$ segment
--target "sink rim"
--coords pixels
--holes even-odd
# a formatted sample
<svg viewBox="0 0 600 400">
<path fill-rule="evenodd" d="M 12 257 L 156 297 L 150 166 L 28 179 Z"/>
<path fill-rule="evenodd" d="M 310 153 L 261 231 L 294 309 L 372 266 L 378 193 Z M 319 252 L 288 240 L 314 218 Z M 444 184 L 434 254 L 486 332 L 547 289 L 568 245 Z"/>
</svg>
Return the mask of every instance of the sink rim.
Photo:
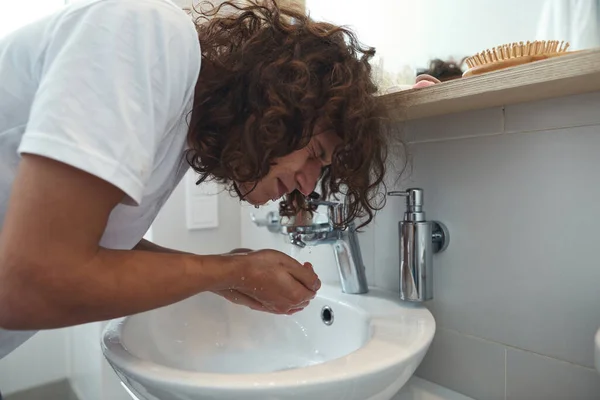
<svg viewBox="0 0 600 400">
<path fill-rule="evenodd" d="M 151 381 L 169 386 L 184 386 L 190 388 L 208 388 L 216 390 L 253 390 L 265 388 L 304 386 L 308 384 L 327 384 L 354 379 L 392 368 L 403 364 L 425 352 L 429 347 L 436 331 L 435 319 L 429 310 L 420 304 L 407 303 L 400 301 L 397 293 L 385 291 L 378 288 L 371 288 L 369 293 L 362 295 L 349 295 L 341 292 L 338 286 L 324 284 L 318 295 L 325 298 L 332 297 L 337 301 L 363 310 L 370 314 L 368 321 L 371 336 L 365 345 L 346 356 L 301 368 L 261 373 L 225 374 L 181 370 L 139 358 L 126 349 L 121 339 L 122 332 L 129 316 L 110 321 L 104 330 L 101 343 L 104 355 L 110 363 L 124 374 L 146 381 Z M 403 346 L 404 338 L 400 335 L 392 335 L 401 332 L 406 323 L 406 319 L 415 323 L 418 331 L 410 348 Z M 394 346 L 398 351 L 390 351 Z"/>
</svg>

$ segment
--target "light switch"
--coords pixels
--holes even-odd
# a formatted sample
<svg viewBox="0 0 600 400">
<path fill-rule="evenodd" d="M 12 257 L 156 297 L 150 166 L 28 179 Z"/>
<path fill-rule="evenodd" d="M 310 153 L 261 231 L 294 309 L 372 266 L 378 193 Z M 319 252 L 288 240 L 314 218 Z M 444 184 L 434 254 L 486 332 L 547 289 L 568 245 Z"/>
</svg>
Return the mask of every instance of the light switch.
<svg viewBox="0 0 600 400">
<path fill-rule="evenodd" d="M 217 184 L 213 182 L 205 182 L 196 186 L 197 174 L 191 170 L 186 175 L 186 225 L 188 230 L 210 229 L 217 228 L 219 223 L 218 218 L 218 196 L 219 188 Z"/>
</svg>

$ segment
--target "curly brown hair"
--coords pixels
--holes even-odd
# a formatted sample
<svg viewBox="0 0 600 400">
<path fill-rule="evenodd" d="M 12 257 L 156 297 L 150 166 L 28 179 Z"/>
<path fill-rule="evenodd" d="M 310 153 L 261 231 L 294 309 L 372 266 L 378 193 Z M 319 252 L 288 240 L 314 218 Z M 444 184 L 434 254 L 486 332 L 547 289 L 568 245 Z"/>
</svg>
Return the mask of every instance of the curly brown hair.
<svg viewBox="0 0 600 400">
<path fill-rule="evenodd" d="M 324 22 L 316 22 L 300 11 L 278 6 L 274 0 L 249 0 L 242 5 L 227 1 L 206 11 L 195 10 L 199 15 L 196 20 L 202 55 L 202 67 L 196 90 L 188 140 L 190 148 L 187 154 L 188 163 L 200 176 L 198 183 L 210 179 L 225 184 L 242 197 L 234 182 L 257 182 L 266 175 L 276 159 L 305 147 L 313 136 L 316 125 L 334 130 L 343 143 L 335 149 L 331 166 L 323 169 L 320 181 L 322 197 L 345 195 L 348 214 L 346 223 L 358 217 L 367 217 L 361 226 L 368 224 L 382 204 L 378 191 L 385 173 L 386 143 L 384 110 L 375 96 L 377 89 L 372 77 L 369 61 L 375 53 L 374 49 L 361 45 L 352 30 Z M 287 196 L 286 202 L 291 208 L 306 207 L 304 196 L 297 191 Z"/>
</svg>

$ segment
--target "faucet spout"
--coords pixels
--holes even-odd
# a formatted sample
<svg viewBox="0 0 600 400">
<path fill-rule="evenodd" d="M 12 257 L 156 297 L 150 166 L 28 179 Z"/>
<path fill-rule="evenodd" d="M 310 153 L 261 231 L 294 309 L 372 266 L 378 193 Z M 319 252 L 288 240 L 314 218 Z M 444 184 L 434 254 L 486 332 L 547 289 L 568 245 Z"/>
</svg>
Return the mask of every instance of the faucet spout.
<svg viewBox="0 0 600 400">
<path fill-rule="evenodd" d="M 284 231 L 287 231 L 292 244 L 302 248 L 309 246 L 329 245 L 332 246 L 343 293 L 354 294 L 363 294 L 368 292 L 368 284 L 364 265 L 357 234 L 354 224 L 350 224 L 346 229 L 342 230 L 331 228 L 327 231 L 304 233 L 300 233 L 293 230 L 296 229 L 303 231 L 307 231 L 309 227 L 283 227 Z"/>
<path fill-rule="evenodd" d="M 343 293 L 363 294 L 368 292 L 368 286 L 365 269 L 364 265 L 356 231 L 353 225 L 346 230 L 339 233 L 340 238 L 332 244 L 337 265 Z"/>
<path fill-rule="evenodd" d="M 345 204 L 312 198 L 308 201 L 314 206 L 315 212 L 309 214 L 302 212 L 285 220 L 282 224 L 282 232 L 287 233 L 291 243 L 301 248 L 308 246 L 328 245 L 332 246 L 343 293 L 356 294 L 368 293 L 368 285 L 356 229 L 354 223 L 345 223 Z M 316 213 L 318 206 L 327 207 L 327 215 Z"/>
<path fill-rule="evenodd" d="M 292 245 L 302 248 L 309 246 L 330 245 L 333 249 L 336 265 L 338 269 L 342 291 L 349 294 L 363 294 L 368 292 L 368 285 L 356 228 L 354 222 L 346 222 L 346 206 L 342 203 L 320 200 L 316 197 L 311 197 L 308 202 L 314 206 L 314 212 L 300 211 L 293 216 L 285 215 L 281 211 L 279 220 L 270 212 L 265 220 L 253 219 L 255 225 L 267 227 L 272 232 L 277 232 L 287 235 Z M 326 216 L 315 212 L 319 206 L 327 207 Z"/>
<path fill-rule="evenodd" d="M 298 247 L 302 248 L 306 247 L 306 243 L 302 240 L 302 235 L 299 233 L 290 233 L 289 236 L 291 244 L 292 244 Z"/>
</svg>

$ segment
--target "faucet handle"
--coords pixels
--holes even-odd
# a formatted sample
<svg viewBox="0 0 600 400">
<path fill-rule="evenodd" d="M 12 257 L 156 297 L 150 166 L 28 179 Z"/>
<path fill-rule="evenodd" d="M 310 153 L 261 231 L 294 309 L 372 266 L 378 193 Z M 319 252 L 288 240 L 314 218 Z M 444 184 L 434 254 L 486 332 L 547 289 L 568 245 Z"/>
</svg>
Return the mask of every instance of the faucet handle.
<svg viewBox="0 0 600 400">
<path fill-rule="evenodd" d="M 281 225 L 280 220 L 276 212 L 271 211 L 266 214 L 265 219 L 260 219 L 255 216 L 255 214 L 251 213 L 250 216 L 253 223 L 258 227 L 266 227 L 270 232 L 274 233 L 278 233 L 281 229 Z"/>
<path fill-rule="evenodd" d="M 387 193 L 388 196 L 402 196 L 407 197 L 406 205 L 408 210 L 411 212 L 421 212 L 422 210 L 424 198 L 423 189 L 419 188 L 410 188 L 405 191 L 392 191 Z"/>
<path fill-rule="evenodd" d="M 328 201 L 325 200 L 309 198 L 308 203 L 315 206 L 326 206 L 328 210 L 328 217 L 331 224 L 335 227 L 345 227 L 344 222 L 346 215 L 346 209 L 344 203 Z"/>
</svg>

